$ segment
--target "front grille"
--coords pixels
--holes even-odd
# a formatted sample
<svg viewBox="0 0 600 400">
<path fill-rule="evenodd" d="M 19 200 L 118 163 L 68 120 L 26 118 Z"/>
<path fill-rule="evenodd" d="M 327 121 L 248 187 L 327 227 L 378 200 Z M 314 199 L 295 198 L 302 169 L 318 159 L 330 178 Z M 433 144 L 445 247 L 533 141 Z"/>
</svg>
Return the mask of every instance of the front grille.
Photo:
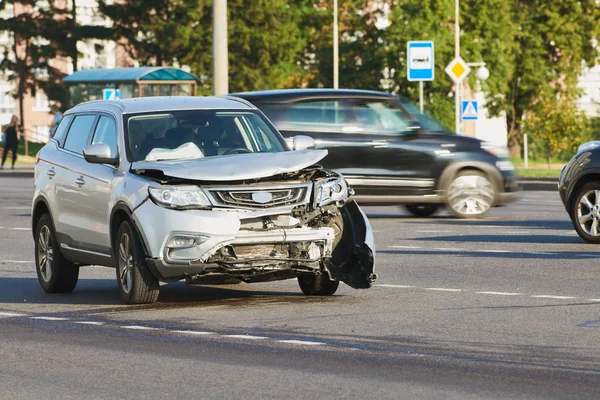
<svg viewBox="0 0 600 400">
<path fill-rule="evenodd" d="M 258 209 L 263 209 L 302 204 L 308 202 L 309 192 L 310 185 L 300 185 L 302 186 L 284 187 L 260 187 L 250 188 L 246 187 L 236 188 L 209 188 L 208 190 L 213 203 L 217 205 L 237 208 Z"/>
</svg>

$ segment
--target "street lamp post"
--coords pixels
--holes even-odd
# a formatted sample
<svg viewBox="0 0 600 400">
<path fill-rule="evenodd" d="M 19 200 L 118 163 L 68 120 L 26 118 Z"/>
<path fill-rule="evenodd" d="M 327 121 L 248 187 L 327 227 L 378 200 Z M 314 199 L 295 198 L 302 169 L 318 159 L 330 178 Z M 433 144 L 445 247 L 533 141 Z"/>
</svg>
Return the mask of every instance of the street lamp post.
<svg viewBox="0 0 600 400">
<path fill-rule="evenodd" d="M 334 0 L 334 11 L 333 34 L 333 85 L 334 89 L 339 89 L 339 47 L 338 38 L 339 34 L 338 29 L 338 0 Z"/>
<path fill-rule="evenodd" d="M 456 82 L 455 101 L 455 132 L 460 135 L 460 122 L 461 118 L 460 114 L 461 98 L 460 100 L 462 82 Z M 458 59 L 460 56 L 460 38 L 459 15 L 459 0 L 455 0 L 455 59 Z"/>
<path fill-rule="evenodd" d="M 223 95 L 227 94 L 229 90 L 228 85 L 228 45 L 227 22 L 227 0 L 214 0 L 213 3 L 213 95 Z"/>
</svg>

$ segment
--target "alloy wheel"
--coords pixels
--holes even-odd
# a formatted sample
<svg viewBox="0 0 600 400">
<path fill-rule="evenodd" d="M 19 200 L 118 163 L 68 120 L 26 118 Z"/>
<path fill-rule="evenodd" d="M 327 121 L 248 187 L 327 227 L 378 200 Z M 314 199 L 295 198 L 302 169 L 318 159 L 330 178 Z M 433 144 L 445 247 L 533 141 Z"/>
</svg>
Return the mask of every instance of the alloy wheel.
<svg viewBox="0 0 600 400">
<path fill-rule="evenodd" d="M 125 293 L 130 293 L 132 288 L 133 270 L 133 252 L 131 240 L 127 234 L 123 234 L 120 241 L 119 246 L 119 260 L 118 264 L 119 270 L 119 277 L 122 288 Z"/>
<path fill-rule="evenodd" d="M 40 230 L 38 241 L 38 260 L 40 272 L 42 278 L 45 282 L 49 282 L 52 276 L 53 268 L 54 256 L 54 252 L 52 247 L 51 234 L 50 230 L 48 226 L 44 225 Z"/>
<path fill-rule="evenodd" d="M 580 197 L 577 207 L 577 216 L 579 225 L 585 233 L 591 236 L 600 236 L 599 230 L 600 220 L 600 190 L 590 190 Z"/>
<path fill-rule="evenodd" d="M 478 175 L 462 175 L 453 180 L 448 189 L 448 203 L 452 210 L 461 215 L 470 216 L 475 216 L 483 214 L 490 209 L 494 200 L 494 189 L 492 184 L 486 177 Z"/>
</svg>

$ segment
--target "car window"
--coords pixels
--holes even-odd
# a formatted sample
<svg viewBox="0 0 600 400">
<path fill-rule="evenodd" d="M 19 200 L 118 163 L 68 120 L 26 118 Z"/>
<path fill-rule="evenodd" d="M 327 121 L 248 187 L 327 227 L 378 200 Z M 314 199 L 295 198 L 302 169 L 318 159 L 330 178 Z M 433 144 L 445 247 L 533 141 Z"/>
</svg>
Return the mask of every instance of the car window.
<svg viewBox="0 0 600 400">
<path fill-rule="evenodd" d="M 53 138 L 58 141 L 58 142 L 61 147 L 64 143 L 64 139 L 66 135 L 68 129 L 74 117 L 73 115 L 66 115 L 68 116 L 64 116 L 56 129 L 54 133 Z"/>
<path fill-rule="evenodd" d="M 339 132 L 351 131 L 356 129 L 351 118 L 352 107 L 349 101 L 343 100 L 319 100 L 296 103 L 287 105 L 280 105 L 287 108 L 285 113 L 277 109 L 276 105 L 271 104 L 265 112 L 268 116 L 273 113 L 277 115 L 274 122 L 279 130 L 304 131 Z"/>
<path fill-rule="evenodd" d="M 127 116 L 125 122 L 126 129 L 127 153 L 128 158 L 133 161 L 151 161 L 173 159 L 209 157 L 245 153 L 274 152 L 284 151 L 283 141 L 278 132 L 272 129 L 258 113 L 247 111 L 232 111 L 183 110 L 157 114 L 148 113 Z"/>
<path fill-rule="evenodd" d="M 80 115 L 75 117 L 73 122 L 71 125 L 66 138 L 64 146 L 65 149 L 79 154 L 82 154 L 84 148 L 89 142 L 89 138 L 96 116 L 94 115 Z"/>
<path fill-rule="evenodd" d="M 419 127 L 410 115 L 404 112 L 393 103 L 388 101 L 372 100 L 361 100 L 356 102 L 352 110 L 353 125 L 357 127 L 358 131 L 368 133 L 397 134 L 406 133 Z"/>
<path fill-rule="evenodd" d="M 105 116 L 100 116 L 94 135 L 92 142 L 92 144 L 99 143 L 103 143 L 108 145 L 111 151 L 111 157 L 115 157 L 117 154 L 117 136 L 116 125 L 115 120 L 109 117 Z"/>
</svg>

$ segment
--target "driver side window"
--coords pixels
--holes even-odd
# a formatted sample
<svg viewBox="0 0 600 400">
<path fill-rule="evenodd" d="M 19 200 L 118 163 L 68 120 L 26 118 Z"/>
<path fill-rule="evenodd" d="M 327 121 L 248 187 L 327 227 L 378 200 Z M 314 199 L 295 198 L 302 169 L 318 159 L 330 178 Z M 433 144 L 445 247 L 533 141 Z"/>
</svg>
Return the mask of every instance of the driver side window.
<svg viewBox="0 0 600 400">
<path fill-rule="evenodd" d="M 108 145 L 111 151 L 111 157 L 115 157 L 117 154 L 117 133 L 115 120 L 109 117 L 102 115 L 104 116 L 100 116 L 94 135 L 92 142 L 92 144 L 101 143 Z"/>
</svg>

